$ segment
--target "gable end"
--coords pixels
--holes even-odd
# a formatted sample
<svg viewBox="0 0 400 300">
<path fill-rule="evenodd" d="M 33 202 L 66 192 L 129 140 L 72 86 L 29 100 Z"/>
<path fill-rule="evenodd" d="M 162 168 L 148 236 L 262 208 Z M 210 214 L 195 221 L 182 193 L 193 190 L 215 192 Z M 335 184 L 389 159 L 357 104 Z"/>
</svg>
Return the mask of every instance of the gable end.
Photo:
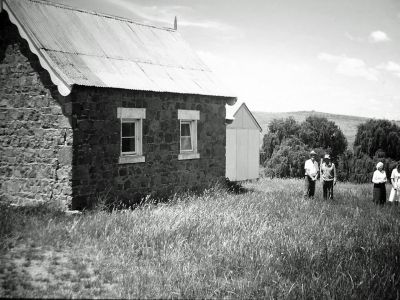
<svg viewBox="0 0 400 300">
<path fill-rule="evenodd" d="M 61 77 L 61 72 L 54 67 L 50 62 L 50 60 L 45 52 L 40 49 L 37 42 L 32 34 L 29 34 L 15 16 L 6 2 L 0 0 L 1 4 L 1 8 L 0 13 L 4 9 L 8 14 L 10 22 L 16 26 L 21 37 L 26 40 L 29 46 L 30 51 L 35 54 L 38 58 L 41 65 L 49 74 L 52 81 L 57 87 L 59 92 L 62 96 L 66 96 L 70 94 L 72 89 L 72 86 L 68 84 L 66 80 Z"/>
</svg>

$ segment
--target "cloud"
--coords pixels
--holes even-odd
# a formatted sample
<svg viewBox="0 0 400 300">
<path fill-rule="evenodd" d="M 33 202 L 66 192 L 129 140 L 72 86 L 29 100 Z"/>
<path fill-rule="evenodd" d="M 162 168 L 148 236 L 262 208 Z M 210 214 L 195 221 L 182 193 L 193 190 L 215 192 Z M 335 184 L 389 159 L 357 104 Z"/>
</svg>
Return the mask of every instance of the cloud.
<svg viewBox="0 0 400 300">
<path fill-rule="evenodd" d="M 391 41 L 391 39 L 385 32 L 378 30 L 371 32 L 367 38 L 363 37 L 358 37 L 353 35 L 348 32 L 345 32 L 344 34 L 346 38 L 352 41 L 357 42 L 363 42 L 378 43 L 387 42 Z"/>
<path fill-rule="evenodd" d="M 339 74 L 351 77 L 360 77 L 372 81 L 378 81 L 378 72 L 376 69 L 368 67 L 365 62 L 361 59 L 357 58 L 353 58 L 342 55 L 342 56 L 333 55 L 328 53 L 321 53 L 318 55 L 318 59 L 336 65 L 335 72 Z"/>
<path fill-rule="evenodd" d="M 388 72 L 393 74 L 395 76 L 399 78 L 400 78 L 400 64 L 397 63 L 392 61 L 387 61 L 389 62 L 383 63 L 377 66 L 378 69 L 384 70 Z"/>
<path fill-rule="evenodd" d="M 365 40 L 365 39 L 358 37 L 354 36 L 348 32 L 345 32 L 345 37 L 350 40 L 352 41 L 359 42 L 364 42 Z"/>
<path fill-rule="evenodd" d="M 385 32 L 378 30 L 370 33 L 369 38 L 368 38 L 371 43 L 374 43 L 387 42 L 391 40 L 388 35 Z"/>
<path fill-rule="evenodd" d="M 378 66 L 378 68 L 391 72 L 400 72 L 400 64 L 396 63 L 392 61 L 388 61 L 387 63 L 383 63 Z"/>
</svg>

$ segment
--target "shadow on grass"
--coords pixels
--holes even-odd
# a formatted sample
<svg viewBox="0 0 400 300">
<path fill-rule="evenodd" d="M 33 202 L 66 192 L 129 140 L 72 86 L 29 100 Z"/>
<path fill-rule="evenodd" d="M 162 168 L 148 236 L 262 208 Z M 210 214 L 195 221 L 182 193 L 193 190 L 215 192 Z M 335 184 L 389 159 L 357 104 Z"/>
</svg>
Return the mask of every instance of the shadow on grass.
<svg viewBox="0 0 400 300">
<path fill-rule="evenodd" d="M 0 203 L 0 253 L 3 253 L 11 247 L 15 239 L 22 236 L 30 231 L 33 220 L 49 220 L 55 218 L 61 218 L 66 216 L 65 212 L 59 208 L 51 204 L 46 203 L 29 206 L 13 206 L 8 203 Z"/>
<path fill-rule="evenodd" d="M 255 191 L 255 189 L 251 188 L 247 188 L 243 186 L 243 183 L 245 182 L 230 181 L 229 178 L 225 178 L 224 187 L 225 188 L 227 192 L 237 194 L 244 194 L 246 193 Z"/>
<path fill-rule="evenodd" d="M 149 194 L 139 193 L 125 197 L 116 194 L 111 191 L 104 195 L 97 197 L 86 209 L 87 212 L 100 210 L 107 211 L 131 209 L 131 210 L 149 205 L 153 205 L 169 203 L 174 203 L 178 201 L 183 201 L 186 199 L 190 199 L 194 197 L 200 197 L 210 192 L 217 194 L 221 192 L 225 192 L 239 195 L 254 191 L 256 189 L 244 187 L 242 182 L 238 182 L 230 181 L 227 177 L 225 180 L 214 185 L 209 188 L 205 189 L 202 187 L 195 187 L 189 190 L 177 192 L 174 192 L 170 189 L 159 190 Z"/>
</svg>

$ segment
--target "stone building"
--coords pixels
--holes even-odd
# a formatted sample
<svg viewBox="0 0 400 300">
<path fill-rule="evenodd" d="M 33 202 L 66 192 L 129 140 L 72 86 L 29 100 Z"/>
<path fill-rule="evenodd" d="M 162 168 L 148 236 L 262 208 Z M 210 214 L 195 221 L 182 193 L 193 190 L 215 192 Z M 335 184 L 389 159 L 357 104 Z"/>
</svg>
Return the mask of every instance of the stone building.
<svg viewBox="0 0 400 300">
<path fill-rule="evenodd" d="M 88 206 L 99 197 L 105 196 L 124 199 L 136 199 L 147 194 L 168 194 L 180 191 L 205 188 L 225 176 L 225 104 L 235 104 L 236 98 L 226 90 L 182 38 L 176 29 L 160 28 L 40 0 L 0 0 L 0 168 L 1 200 L 26 204 L 41 201 L 53 201 L 74 209 Z"/>
</svg>

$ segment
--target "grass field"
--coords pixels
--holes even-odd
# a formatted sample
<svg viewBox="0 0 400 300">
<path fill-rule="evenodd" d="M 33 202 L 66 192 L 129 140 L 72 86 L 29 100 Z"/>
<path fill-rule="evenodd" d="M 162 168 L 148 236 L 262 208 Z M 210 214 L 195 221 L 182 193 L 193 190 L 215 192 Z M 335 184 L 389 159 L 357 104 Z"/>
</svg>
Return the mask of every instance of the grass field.
<svg viewBox="0 0 400 300">
<path fill-rule="evenodd" d="M 248 193 L 236 195 L 219 189 L 211 190 L 200 196 L 176 197 L 167 204 L 147 205 L 134 210 L 107 212 L 98 210 L 75 216 L 68 216 L 44 206 L 33 209 L 0 207 L 0 297 L 149 298 L 325 298 L 400 299 L 400 207 L 389 206 L 377 207 L 371 201 L 371 185 L 337 184 L 335 191 L 336 200 L 331 202 L 320 199 L 302 200 L 303 181 L 293 180 L 263 179 L 258 182 L 247 184 Z M 316 195 L 322 195 L 319 185 Z"/>
</svg>

